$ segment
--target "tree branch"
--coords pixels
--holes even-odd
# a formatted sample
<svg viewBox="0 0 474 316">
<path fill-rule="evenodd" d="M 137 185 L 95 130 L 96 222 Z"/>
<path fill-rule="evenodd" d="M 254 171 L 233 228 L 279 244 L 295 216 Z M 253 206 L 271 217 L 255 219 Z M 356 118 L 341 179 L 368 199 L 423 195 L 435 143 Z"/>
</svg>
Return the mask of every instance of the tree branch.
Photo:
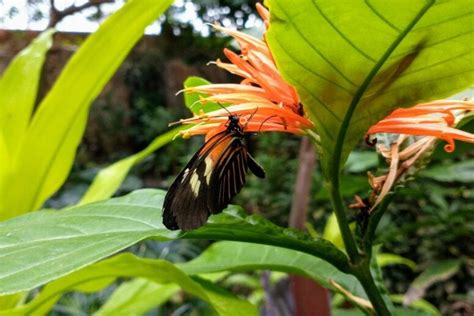
<svg viewBox="0 0 474 316">
<path fill-rule="evenodd" d="M 106 3 L 112 3 L 116 0 L 90 0 L 90 1 L 78 6 L 73 5 L 61 11 L 57 10 L 54 4 L 54 0 L 50 0 L 50 19 L 48 27 L 54 27 L 63 19 L 68 16 L 82 11 L 91 7 L 96 7 Z"/>
</svg>

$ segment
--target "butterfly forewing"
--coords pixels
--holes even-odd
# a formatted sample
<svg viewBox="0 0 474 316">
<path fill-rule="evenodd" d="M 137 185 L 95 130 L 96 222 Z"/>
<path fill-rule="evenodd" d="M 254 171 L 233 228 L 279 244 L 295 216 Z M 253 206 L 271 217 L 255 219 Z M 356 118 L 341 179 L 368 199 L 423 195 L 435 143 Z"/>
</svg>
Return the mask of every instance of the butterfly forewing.
<svg viewBox="0 0 474 316">
<path fill-rule="evenodd" d="M 208 193 L 208 204 L 210 207 L 210 212 L 214 214 L 218 213 L 229 204 L 231 200 L 242 188 L 245 182 L 246 174 L 248 170 L 247 159 L 247 149 L 239 137 L 234 137 L 233 139 L 222 154 L 216 165 L 215 169 L 211 175 L 210 186 L 211 188 Z"/>
<path fill-rule="evenodd" d="M 179 229 L 188 230 L 201 226 L 205 223 L 209 215 L 209 209 L 207 202 L 210 174 L 214 169 L 216 161 L 216 151 L 218 147 L 225 146 L 233 139 L 232 135 L 222 132 L 209 139 L 197 152 L 172 184 L 165 198 L 163 209 L 163 222 L 166 227 L 173 230 Z"/>
</svg>

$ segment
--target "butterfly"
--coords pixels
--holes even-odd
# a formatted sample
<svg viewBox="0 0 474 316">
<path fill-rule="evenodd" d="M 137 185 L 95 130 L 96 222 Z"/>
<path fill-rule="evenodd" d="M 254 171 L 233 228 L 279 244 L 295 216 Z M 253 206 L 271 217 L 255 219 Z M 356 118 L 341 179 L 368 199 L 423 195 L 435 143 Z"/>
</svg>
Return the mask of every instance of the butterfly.
<svg viewBox="0 0 474 316">
<path fill-rule="evenodd" d="M 181 229 L 185 231 L 195 229 L 205 224 L 210 215 L 220 213 L 230 202 L 235 195 L 239 193 L 245 182 L 248 169 L 259 178 L 265 178 L 265 172 L 249 153 L 246 143 L 247 133 L 243 132 L 245 128 L 239 123 L 239 116 L 229 114 L 225 130 L 218 133 L 207 140 L 177 177 L 168 191 L 163 206 L 163 224 L 169 229 L 174 230 Z"/>
</svg>

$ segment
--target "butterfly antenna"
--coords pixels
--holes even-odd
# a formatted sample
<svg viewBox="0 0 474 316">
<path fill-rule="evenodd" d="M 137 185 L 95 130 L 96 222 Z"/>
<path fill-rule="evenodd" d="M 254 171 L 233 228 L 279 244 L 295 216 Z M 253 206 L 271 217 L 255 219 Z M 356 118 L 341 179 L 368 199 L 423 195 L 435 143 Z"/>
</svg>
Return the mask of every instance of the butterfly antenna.
<svg viewBox="0 0 474 316">
<path fill-rule="evenodd" d="M 274 117 L 277 117 L 277 115 L 272 115 L 268 117 L 261 123 L 261 124 L 259 128 L 258 132 L 260 132 L 264 124 L 269 120 Z"/>
<path fill-rule="evenodd" d="M 250 116 L 246 122 L 246 123 L 243 128 L 244 131 L 248 125 L 250 121 L 257 112 L 259 108 L 258 109 L 258 105 L 255 110 Z"/>
<path fill-rule="evenodd" d="M 261 123 L 261 124 L 258 131 L 259 133 L 261 130 L 261 129 L 266 122 L 271 119 L 275 117 L 280 117 L 280 118 L 282 121 L 283 125 L 285 128 L 286 130 L 287 126 L 287 123 L 285 119 L 278 115 L 272 115 L 268 117 Z"/>
<path fill-rule="evenodd" d="M 229 113 L 229 116 L 233 115 L 230 111 L 219 102 L 216 103 L 223 109 Z"/>
</svg>

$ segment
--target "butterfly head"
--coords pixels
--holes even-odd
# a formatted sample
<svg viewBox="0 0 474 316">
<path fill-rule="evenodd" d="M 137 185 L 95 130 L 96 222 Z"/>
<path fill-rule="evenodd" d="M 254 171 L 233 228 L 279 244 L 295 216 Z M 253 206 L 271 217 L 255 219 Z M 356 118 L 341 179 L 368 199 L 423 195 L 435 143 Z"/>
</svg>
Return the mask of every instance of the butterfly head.
<svg viewBox="0 0 474 316">
<path fill-rule="evenodd" d="M 240 117 L 236 115 L 229 115 L 228 120 L 227 127 L 227 131 L 236 133 L 241 134 L 243 133 L 243 129 L 240 123 Z"/>
</svg>

